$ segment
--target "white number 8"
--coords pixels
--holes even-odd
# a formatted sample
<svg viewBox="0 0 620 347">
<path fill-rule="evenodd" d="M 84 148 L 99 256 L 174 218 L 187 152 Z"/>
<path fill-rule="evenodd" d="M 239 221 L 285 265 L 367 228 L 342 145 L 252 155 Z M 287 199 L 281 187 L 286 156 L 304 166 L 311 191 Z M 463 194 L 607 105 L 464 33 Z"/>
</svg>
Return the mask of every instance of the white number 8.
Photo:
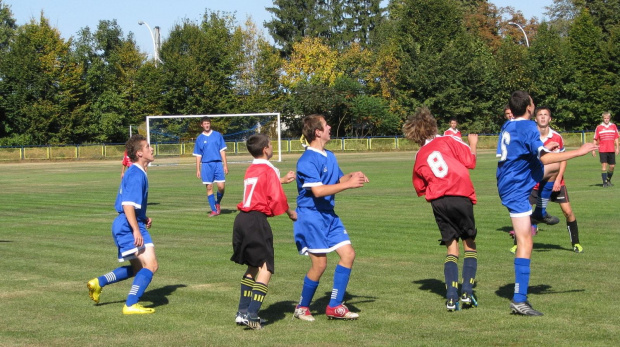
<svg viewBox="0 0 620 347">
<path fill-rule="evenodd" d="M 445 177 L 448 173 L 448 168 L 447 164 L 439 151 L 433 151 L 427 158 L 427 162 L 433 173 L 436 177 L 441 178 Z"/>
</svg>

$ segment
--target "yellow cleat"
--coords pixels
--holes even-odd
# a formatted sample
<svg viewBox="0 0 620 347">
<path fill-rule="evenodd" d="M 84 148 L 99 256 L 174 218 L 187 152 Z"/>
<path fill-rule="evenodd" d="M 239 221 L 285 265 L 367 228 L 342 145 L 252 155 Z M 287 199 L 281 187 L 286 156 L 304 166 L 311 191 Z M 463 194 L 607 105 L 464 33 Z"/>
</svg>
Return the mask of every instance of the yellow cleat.
<svg viewBox="0 0 620 347">
<path fill-rule="evenodd" d="M 517 245 L 515 245 L 511 247 L 510 252 L 514 254 L 515 254 L 517 249 Z"/>
<path fill-rule="evenodd" d="M 100 297 L 101 291 L 102 293 L 102 288 L 99 284 L 98 278 L 94 278 L 87 283 L 87 286 L 89 290 L 89 297 L 94 301 L 99 304 Z"/>
<path fill-rule="evenodd" d="M 138 304 L 134 304 L 134 305 L 128 307 L 128 306 L 124 305 L 123 310 L 123 314 L 127 315 L 134 314 L 150 314 L 155 312 L 155 309 L 151 308 L 143 307 L 142 305 Z"/>
<path fill-rule="evenodd" d="M 574 244 L 573 247 L 574 252 L 579 253 L 583 253 L 583 247 L 579 244 Z"/>
</svg>

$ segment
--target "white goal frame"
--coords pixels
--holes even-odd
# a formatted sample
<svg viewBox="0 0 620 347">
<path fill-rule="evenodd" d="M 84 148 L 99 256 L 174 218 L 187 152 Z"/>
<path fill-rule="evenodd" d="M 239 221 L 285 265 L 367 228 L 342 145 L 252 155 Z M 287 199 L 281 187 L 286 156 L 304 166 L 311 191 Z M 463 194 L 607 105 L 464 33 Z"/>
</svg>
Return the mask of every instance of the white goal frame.
<svg viewBox="0 0 620 347">
<path fill-rule="evenodd" d="M 281 127 L 281 113 L 248 113 L 246 114 L 217 114 L 195 115 L 171 115 L 149 116 L 146 117 L 146 124 L 147 140 L 150 144 L 150 123 L 151 119 L 162 119 L 185 118 L 197 118 L 208 117 L 212 118 L 225 117 L 231 117 L 272 116 L 277 116 L 277 132 L 278 154 L 277 162 L 282 162 L 282 157 L 281 150 L 282 152 Z"/>
</svg>

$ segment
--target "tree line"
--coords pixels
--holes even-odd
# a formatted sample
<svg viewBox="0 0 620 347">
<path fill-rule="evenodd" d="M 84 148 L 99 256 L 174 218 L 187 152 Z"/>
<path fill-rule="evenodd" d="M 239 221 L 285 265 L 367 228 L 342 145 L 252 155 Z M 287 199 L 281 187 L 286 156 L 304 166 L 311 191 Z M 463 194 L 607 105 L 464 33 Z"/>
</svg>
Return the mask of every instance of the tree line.
<svg viewBox="0 0 620 347">
<path fill-rule="evenodd" d="M 267 8 L 273 18 L 263 24 L 272 40 L 268 40 L 251 19 L 239 24 L 234 13 L 205 11 L 200 21 L 181 20 L 162 43 L 158 65 L 139 50 L 132 33 L 125 34 L 114 19 L 100 21 L 94 29 L 87 27 L 65 40 L 42 13 L 39 19 L 17 26 L 9 6 L 0 1 L 0 146 L 125 142 L 129 125 L 142 124 L 146 115 L 280 112 L 291 137 L 299 135 L 299 115 L 324 113 L 336 136 L 378 136 L 399 134 L 404 119 L 418 106 L 428 106 L 443 126 L 456 117 L 463 132 L 497 133 L 503 121 L 502 111 L 510 92 L 519 89 L 529 91 L 538 105 L 545 105 L 553 111 L 554 127 L 560 130 L 594 129 L 603 111 L 620 111 L 620 0 L 556 0 L 547 10 L 548 20 L 528 19 L 511 7 L 499 8 L 485 0 L 390 0 L 384 8 L 381 0 L 273 0 L 273 6 Z M 184 131 L 197 133 L 200 129 L 195 125 Z M 218 126 L 227 131 L 224 119 Z"/>
</svg>

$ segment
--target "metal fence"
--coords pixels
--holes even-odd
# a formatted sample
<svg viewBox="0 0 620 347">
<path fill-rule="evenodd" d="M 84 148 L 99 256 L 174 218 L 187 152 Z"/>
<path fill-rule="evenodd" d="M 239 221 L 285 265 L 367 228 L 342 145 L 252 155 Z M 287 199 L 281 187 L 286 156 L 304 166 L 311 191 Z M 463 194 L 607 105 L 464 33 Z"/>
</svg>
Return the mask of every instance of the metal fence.
<svg viewBox="0 0 620 347">
<path fill-rule="evenodd" d="M 0 147 L 0 161 L 51 160 L 107 159 L 122 159 L 124 150 L 124 144 L 94 144 L 92 145 L 59 145 L 37 146 L 7 147 Z M 417 150 L 419 146 L 401 137 L 376 137 L 372 138 L 334 138 L 327 144 L 326 148 L 332 151 L 380 151 Z M 183 143 L 158 143 L 152 144 L 156 157 L 177 156 L 192 156 L 194 142 L 185 142 Z M 568 132 L 562 134 L 566 147 L 577 147 L 593 138 L 594 132 Z M 282 153 L 303 152 L 304 148 L 298 139 L 282 139 Z M 493 149 L 497 147 L 498 135 L 480 135 L 478 145 L 479 149 Z M 227 155 L 242 154 L 247 154 L 246 142 L 226 142 L 228 148 Z M 277 141 L 272 142 L 274 153 L 279 150 Z"/>
</svg>

